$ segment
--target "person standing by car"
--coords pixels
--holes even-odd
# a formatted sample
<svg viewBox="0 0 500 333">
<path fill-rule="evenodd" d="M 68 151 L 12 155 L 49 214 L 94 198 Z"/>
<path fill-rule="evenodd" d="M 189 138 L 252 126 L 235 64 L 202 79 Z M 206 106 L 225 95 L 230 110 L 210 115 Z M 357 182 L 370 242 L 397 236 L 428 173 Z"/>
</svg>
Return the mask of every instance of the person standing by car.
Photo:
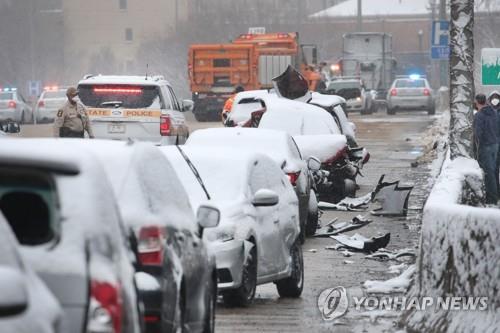
<svg viewBox="0 0 500 333">
<path fill-rule="evenodd" d="M 78 93 L 77 88 L 71 87 L 67 89 L 66 95 L 68 100 L 62 108 L 58 110 L 54 124 L 54 137 L 84 138 L 85 131 L 87 131 L 90 138 L 94 138 L 94 136 L 87 111 L 83 105 L 76 100 Z"/>
<path fill-rule="evenodd" d="M 497 113 L 491 105 L 486 105 L 486 100 L 485 95 L 481 94 L 476 96 L 476 100 L 478 111 L 474 117 L 474 135 L 478 153 L 477 156 L 478 162 L 485 175 L 486 197 L 486 204 L 496 204 L 498 200 L 498 193 L 495 173 L 498 148 L 498 140 L 497 136 L 498 130 L 498 118 Z M 489 98 L 491 104 L 496 98 Z M 493 102 L 498 104 L 500 100 Z"/>
<path fill-rule="evenodd" d="M 243 92 L 245 90 L 244 87 L 240 86 L 237 86 L 233 92 L 233 93 L 226 101 L 223 108 L 222 115 L 222 122 L 224 123 L 226 120 L 228 116 L 228 113 L 230 113 L 236 96 L 239 92 Z"/>
</svg>

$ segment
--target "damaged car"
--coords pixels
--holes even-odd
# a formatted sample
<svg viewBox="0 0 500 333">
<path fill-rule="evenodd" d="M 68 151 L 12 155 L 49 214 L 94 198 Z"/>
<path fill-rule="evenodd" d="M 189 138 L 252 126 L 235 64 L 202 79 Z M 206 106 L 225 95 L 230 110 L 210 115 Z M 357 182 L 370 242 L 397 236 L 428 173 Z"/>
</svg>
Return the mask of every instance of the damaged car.
<svg viewBox="0 0 500 333">
<path fill-rule="evenodd" d="M 274 282 L 281 297 L 299 297 L 302 292 L 304 280 L 304 271 L 301 242 L 299 237 L 300 229 L 297 197 L 287 177 L 271 159 L 265 155 L 247 152 L 245 153 L 225 148 L 209 149 L 202 147 L 177 146 L 159 148 L 174 166 L 175 171 L 189 194 L 190 203 L 194 209 L 208 201 L 221 210 L 221 220 L 219 226 L 206 231 L 204 235 L 216 257 L 218 288 L 223 297 L 224 303 L 230 306 L 249 306 L 254 298 L 257 285 Z"/>
</svg>

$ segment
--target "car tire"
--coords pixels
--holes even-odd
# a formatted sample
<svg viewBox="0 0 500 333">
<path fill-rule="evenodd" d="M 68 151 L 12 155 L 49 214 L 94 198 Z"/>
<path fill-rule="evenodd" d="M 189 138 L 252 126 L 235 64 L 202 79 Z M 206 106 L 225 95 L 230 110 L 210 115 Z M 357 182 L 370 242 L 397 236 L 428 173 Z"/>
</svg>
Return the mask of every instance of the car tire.
<svg viewBox="0 0 500 333">
<path fill-rule="evenodd" d="M 215 331 L 215 314 L 217 299 L 217 282 L 216 280 L 211 282 L 210 291 L 210 298 L 208 304 L 208 308 L 204 325 L 203 333 L 214 333 Z"/>
<path fill-rule="evenodd" d="M 278 293 L 280 297 L 297 298 L 301 296 L 303 288 L 304 282 L 304 272 L 303 259 L 302 248 L 299 242 L 297 240 L 290 250 L 290 254 L 292 258 L 292 271 L 291 276 L 285 279 L 279 280 L 275 282 L 277 289 Z"/>
<path fill-rule="evenodd" d="M 257 251 L 254 245 L 250 251 L 249 257 L 243 268 L 241 286 L 233 290 L 229 290 L 223 293 L 223 300 L 225 305 L 232 307 L 246 307 L 252 304 L 255 296 L 257 279 Z"/>
<path fill-rule="evenodd" d="M 394 115 L 396 114 L 396 110 L 395 108 L 391 108 L 387 107 L 387 114 L 390 115 Z"/>
<path fill-rule="evenodd" d="M 306 236 L 313 236 L 316 232 L 318 224 L 319 217 L 319 213 L 318 202 L 315 191 L 311 190 L 310 192 L 308 208 L 308 212 L 306 230 Z"/>
</svg>

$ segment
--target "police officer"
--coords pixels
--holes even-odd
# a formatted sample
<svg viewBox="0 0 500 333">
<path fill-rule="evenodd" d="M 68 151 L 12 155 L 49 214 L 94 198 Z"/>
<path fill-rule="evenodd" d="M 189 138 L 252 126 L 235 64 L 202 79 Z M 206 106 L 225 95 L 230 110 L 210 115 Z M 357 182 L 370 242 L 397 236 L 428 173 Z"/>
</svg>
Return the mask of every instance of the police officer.
<svg viewBox="0 0 500 333">
<path fill-rule="evenodd" d="M 78 96 L 78 92 L 75 87 L 68 88 L 66 93 L 68 100 L 62 108 L 58 110 L 56 119 L 54 123 L 54 133 L 55 137 L 84 138 L 84 132 L 87 131 L 90 138 L 94 138 L 94 136 L 86 108 L 80 103 L 77 102 L 76 97 Z"/>
</svg>

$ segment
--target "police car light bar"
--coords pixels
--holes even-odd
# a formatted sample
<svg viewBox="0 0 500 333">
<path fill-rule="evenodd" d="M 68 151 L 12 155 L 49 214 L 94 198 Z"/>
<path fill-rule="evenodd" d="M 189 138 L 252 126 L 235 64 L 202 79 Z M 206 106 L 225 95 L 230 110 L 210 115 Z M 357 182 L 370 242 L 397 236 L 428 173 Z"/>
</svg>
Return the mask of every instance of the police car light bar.
<svg viewBox="0 0 500 333">
<path fill-rule="evenodd" d="M 57 86 L 47 86 L 43 88 L 45 89 L 43 90 L 48 91 L 56 91 L 60 88 Z"/>
<path fill-rule="evenodd" d="M 420 79 L 420 75 L 418 74 L 413 74 L 409 75 L 409 78 L 412 80 L 416 80 Z"/>
<path fill-rule="evenodd" d="M 3 88 L 3 90 L 0 89 L 0 91 L 9 92 L 13 92 L 17 91 L 17 88 Z"/>
</svg>

